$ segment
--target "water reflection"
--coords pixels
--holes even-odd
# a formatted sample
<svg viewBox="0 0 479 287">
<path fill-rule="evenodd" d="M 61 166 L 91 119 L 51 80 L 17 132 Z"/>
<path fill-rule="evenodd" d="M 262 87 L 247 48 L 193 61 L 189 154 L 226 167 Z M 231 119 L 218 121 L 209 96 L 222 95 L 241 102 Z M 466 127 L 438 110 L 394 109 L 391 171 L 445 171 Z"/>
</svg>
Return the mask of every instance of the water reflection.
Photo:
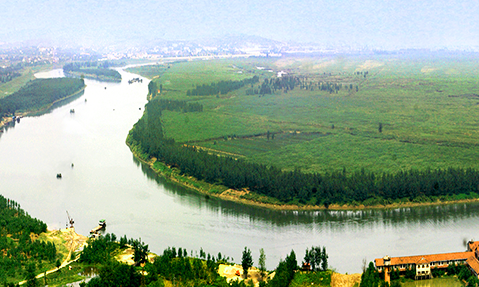
<svg viewBox="0 0 479 287">
<path fill-rule="evenodd" d="M 365 227 L 401 228 L 413 225 L 427 226 L 429 228 L 440 227 L 451 222 L 477 218 L 479 210 L 479 203 L 463 203 L 416 207 L 404 207 L 392 209 L 374 209 L 341 211 L 333 210 L 305 211 L 289 211 L 273 210 L 259 207 L 251 206 L 229 201 L 224 201 L 213 198 L 208 199 L 203 195 L 172 182 L 158 175 L 145 164 L 139 161 L 133 156 L 133 160 L 137 166 L 140 166 L 143 173 L 149 180 L 154 181 L 167 192 L 178 196 L 182 204 L 189 205 L 194 205 L 199 208 L 205 208 L 215 213 L 219 213 L 229 217 L 248 217 L 251 222 L 271 223 L 276 226 L 303 225 L 315 224 L 333 231 L 337 231 L 345 229 L 361 229 Z"/>
<path fill-rule="evenodd" d="M 51 105 L 48 109 L 40 111 L 40 112 L 33 113 L 28 115 L 28 117 L 37 117 L 53 112 L 54 110 L 64 106 L 76 100 L 82 96 L 84 95 L 84 91 L 82 91 L 72 96 L 58 101 Z"/>
</svg>

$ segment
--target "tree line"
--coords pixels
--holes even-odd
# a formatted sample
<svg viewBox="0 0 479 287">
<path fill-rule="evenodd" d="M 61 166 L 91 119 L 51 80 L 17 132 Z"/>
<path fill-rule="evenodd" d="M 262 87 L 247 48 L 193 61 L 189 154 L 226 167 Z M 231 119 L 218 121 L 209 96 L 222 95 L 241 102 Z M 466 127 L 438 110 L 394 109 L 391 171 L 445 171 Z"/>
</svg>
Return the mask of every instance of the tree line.
<svg viewBox="0 0 479 287">
<path fill-rule="evenodd" d="M 168 165 L 178 168 L 181 173 L 214 184 L 218 184 L 235 189 L 247 189 L 255 193 L 275 198 L 285 203 L 293 202 L 323 205 L 327 207 L 332 204 L 355 204 L 375 205 L 392 203 L 397 200 L 404 200 L 421 202 L 425 201 L 446 200 L 454 196 L 479 197 L 479 171 L 471 168 L 465 169 L 457 168 L 418 170 L 412 169 L 392 173 L 371 172 L 363 170 L 349 173 L 344 169 L 340 171 L 331 166 L 331 170 L 323 173 L 305 173 L 298 169 L 291 171 L 284 171 L 277 167 L 224 156 L 218 156 L 186 144 L 178 144 L 172 139 L 164 136 L 161 120 L 161 111 L 167 109 L 173 109 L 163 101 L 150 101 L 146 106 L 146 115 L 138 121 L 130 132 L 127 140 L 129 144 L 136 147 L 142 152 Z"/>
<path fill-rule="evenodd" d="M 259 81 L 259 76 L 253 76 L 252 78 L 236 81 L 230 80 L 226 81 L 222 81 L 215 83 L 198 85 L 193 89 L 188 89 L 186 95 L 189 96 L 202 96 L 213 95 L 226 94 L 231 91 L 239 89 L 247 85 L 253 85 Z"/>
<path fill-rule="evenodd" d="M 85 77 L 95 79 L 120 82 L 121 80 L 121 74 L 117 71 L 109 68 L 116 65 L 112 63 L 107 61 L 99 61 L 97 62 L 77 62 L 65 64 L 63 67 L 63 71 L 65 75 L 70 76 L 75 76 L 79 77 L 83 75 Z"/>
<path fill-rule="evenodd" d="M 22 68 L 22 66 L 20 63 L 18 64 L 5 67 L 0 67 L 0 83 L 4 83 L 8 82 L 17 77 L 21 76 L 20 72 Z"/>
<path fill-rule="evenodd" d="M 285 76 L 274 78 L 265 78 L 261 84 L 257 86 L 252 86 L 246 90 L 246 95 L 254 95 L 258 94 L 260 95 L 273 94 L 277 92 L 282 92 L 287 93 L 297 88 L 312 91 L 316 90 L 325 91 L 330 93 L 338 93 L 342 88 L 353 90 L 353 84 L 348 85 L 344 85 L 342 83 L 317 81 L 317 82 L 309 80 L 309 82 L 307 77 L 303 76 L 283 75 Z M 356 91 L 358 91 L 358 87 L 356 84 Z"/>
<path fill-rule="evenodd" d="M 49 105 L 56 101 L 71 95 L 82 89 L 85 85 L 83 79 L 59 78 L 52 78 L 48 79 L 37 79 L 30 81 L 16 92 L 4 98 L 0 99 L 0 115 L 5 116 L 12 115 L 19 111 L 37 110 Z"/>
<path fill-rule="evenodd" d="M 216 286 L 220 287 L 239 286 L 243 287 L 250 286 L 249 280 L 227 282 L 225 278 L 218 273 L 219 264 L 233 265 L 228 257 L 223 257 L 221 253 L 216 256 L 208 254 L 201 248 L 199 252 L 189 252 L 184 248 L 169 247 L 150 261 L 146 259 L 149 247 L 139 240 L 127 240 L 125 235 L 118 241 L 114 234 L 107 234 L 94 239 L 89 240 L 80 257 L 80 262 L 92 264 L 99 264 L 99 275 L 87 283 L 82 283 L 83 286 L 165 286 L 165 280 L 176 286 Z M 268 281 L 266 280 L 265 255 L 261 248 L 259 261 L 260 269 L 260 286 L 267 286 L 278 287 L 289 286 L 299 268 L 294 249 L 285 259 L 280 261 L 276 269 L 274 278 Z M 133 259 L 135 263 L 131 266 L 117 262 L 114 255 L 128 247 L 133 248 L 134 254 Z M 254 264 L 250 249 L 245 247 L 242 257 L 243 278 L 248 279 L 248 271 Z M 142 250 L 141 259 L 135 255 Z"/>
<path fill-rule="evenodd" d="M 17 202 L 4 197 L 0 194 L 0 251 L 0 282 L 6 286 L 7 282 L 26 275 L 27 267 L 32 268 L 39 268 L 44 264 L 53 264 L 57 259 L 57 250 L 55 244 L 51 242 L 45 242 L 31 239 L 32 234 L 38 235 L 47 230 L 47 225 L 38 219 L 33 218 L 24 211 Z"/>
</svg>

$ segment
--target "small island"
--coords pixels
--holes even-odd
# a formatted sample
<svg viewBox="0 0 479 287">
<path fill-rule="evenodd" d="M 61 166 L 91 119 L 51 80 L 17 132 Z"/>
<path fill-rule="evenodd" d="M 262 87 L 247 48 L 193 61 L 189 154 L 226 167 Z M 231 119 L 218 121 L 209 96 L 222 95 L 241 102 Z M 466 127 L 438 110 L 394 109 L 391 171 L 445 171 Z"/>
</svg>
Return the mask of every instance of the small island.
<svg viewBox="0 0 479 287">
<path fill-rule="evenodd" d="M 110 62 L 107 61 L 103 62 L 79 62 L 71 63 L 64 65 L 63 70 L 65 76 L 70 77 L 74 77 L 79 78 L 83 77 L 88 79 L 92 79 L 100 81 L 113 82 L 121 82 L 121 74 L 117 71 L 109 68 L 115 66 Z"/>
<path fill-rule="evenodd" d="M 22 116 L 34 112 L 41 112 L 48 109 L 55 103 L 64 99 L 76 96 L 81 94 L 85 88 L 85 84 L 82 79 L 62 78 L 52 78 L 48 79 L 37 79 L 30 81 L 16 92 L 4 98 L 0 99 L 0 115 L 2 118 L 0 126 L 5 124 Z"/>
</svg>

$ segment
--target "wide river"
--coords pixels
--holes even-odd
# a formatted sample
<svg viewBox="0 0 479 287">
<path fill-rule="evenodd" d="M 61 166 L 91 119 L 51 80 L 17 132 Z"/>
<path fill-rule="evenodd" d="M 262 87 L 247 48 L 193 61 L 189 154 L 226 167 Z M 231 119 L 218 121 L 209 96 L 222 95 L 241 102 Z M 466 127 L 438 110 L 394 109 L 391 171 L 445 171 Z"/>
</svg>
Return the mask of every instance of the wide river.
<svg viewBox="0 0 479 287">
<path fill-rule="evenodd" d="M 329 257 L 329 264 L 339 272 L 357 273 L 361 271 L 363 260 L 371 261 L 384 255 L 399 256 L 461 251 L 465 249 L 464 241 L 473 238 L 479 239 L 479 204 L 459 204 L 440 206 L 386 210 L 294 212 L 290 211 L 275 211 L 207 198 L 158 177 L 134 158 L 125 142 L 128 132 L 141 116 L 146 100 L 148 79 L 138 83 L 128 84 L 127 80 L 139 76 L 119 70 L 124 80 L 120 83 L 107 83 L 85 79 L 87 86 L 83 95 L 60 105 L 44 115 L 22 118 L 20 122 L 0 133 L 0 194 L 17 201 L 31 216 L 41 219 L 52 228 L 65 228 L 67 220 L 67 210 L 74 219 L 76 232 L 87 235 L 100 219 L 107 219 L 107 232 L 140 239 L 148 244 L 152 252 L 161 253 L 168 245 L 197 251 L 201 248 L 215 256 L 220 252 L 240 263 L 244 246 L 251 248 L 256 265 L 260 247 L 265 249 L 267 268 L 272 269 L 294 248 L 300 264 L 306 248 L 313 246 L 326 246 Z M 37 77 L 62 77 L 61 69 L 41 74 Z M 57 173 L 63 174 L 61 179 L 56 178 Z"/>
</svg>

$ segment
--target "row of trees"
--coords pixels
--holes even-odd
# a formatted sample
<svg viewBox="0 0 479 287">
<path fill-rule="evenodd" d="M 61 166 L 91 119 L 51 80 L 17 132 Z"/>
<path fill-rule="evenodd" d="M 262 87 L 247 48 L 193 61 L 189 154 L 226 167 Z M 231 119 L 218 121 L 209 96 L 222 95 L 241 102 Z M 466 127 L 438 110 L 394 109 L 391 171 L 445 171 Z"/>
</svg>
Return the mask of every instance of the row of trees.
<svg viewBox="0 0 479 287">
<path fill-rule="evenodd" d="M 11 115 L 18 111 L 23 111 L 40 109 L 56 101 L 71 95 L 82 89 L 85 85 L 83 79 L 59 78 L 52 78 L 48 79 L 37 79 L 30 81 L 16 92 L 4 98 L 0 99 L 0 116 L 6 116 Z"/>
<path fill-rule="evenodd" d="M 187 96 L 204 96 L 211 95 L 226 94 L 231 91 L 239 89 L 247 85 L 253 85 L 259 81 L 259 76 L 253 76 L 252 78 L 236 81 L 229 80 L 227 81 L 222 81 L 215 83 L 208 84 L 198 85 L 193 89 L 187 91 Z"/>
<path fill-rule="evenodd" d="M 4 83 L 8 82 L 17 77 L 21 76 L 20 72 L 22 68 L 22 65 L 20 64 L 16 64 L 18 65 L 13 65 L 6 67 L 0 67 L 0 83 Z"/>
<path fill-rule="evenodd" d="M 326 248 L 324 246 L 321 250 L 321 246 L 312 246 L 310 250 L 308 249 L 307 248 L 305 254 L 304 259 L 304 263 L 310 264 L 312 270 L 315 271 L 320 271 L 318 270 L 326 271 L 328 268 L 328 256 L 326 252 Z"/>
<path fill-rule="evenodd" d="M 83 286 L 164 286 L 164 280 L 170 281 L 175 286 L 216 286 L 220 287 L 239 286 L 250 286 L 249 280 L 241 281 L 232 281 L 227 283 L 226 278 L 219 275 L 218 272 L 219 264 L 224 263 L 229 263 L 219 253 L 217 258 L 200 250 L 200 257 L 193 257 L 193 251 L 190 258 L 186 249 L 170 247 L 164 250 L 162 254 L 155 257 L 152 263 L 146 261 L 142 263 L 143 268 L 137 269 L 117 262 L 113 258 L 117 252 L 115 248 L 109 248 L 105 245 L 112 244 L 116 244 L 116 248 L 119 248 L 120 243 L 111 241 L 117 237 L 108 235 L 109 238 L 101 237 L 88 243 L 96 248 L 102 246 L 111 254 L 96 262 L 88 261 L 90 263 L 100 263 L 99 276 L 94 278 Z M 259 286 L 268 286 L 279 287 L 288 286 L 295 276 L 295 271 L 299 269 L 296 258 L 295 252 L 292 250 L 285 260 L 281 260 L 275 271 L 275 275 L 273 279 L 267 282 L 263 279 Z M 253 266 L 253 260 L 250 251 L 246 246 L 243 252 L 242 264 L 244 273 L 244 278 L 247 279 L 248 269 Z M 259 265 L 263 278 L 266 273 L 264 250 L 260 249 Z M 82 253 L 89 252 L 89 245 Z M 145 275 L 141 275 L 139 270 L 143 270 Z M 84 262 L 83 255 L 79 259 Z"/>
<path fill-rule="evenodd" d="M 130 133 L 128 140 L 130 144 L 138 146 L 142 151 L 169 165 L 178 167 L 182 173 L 210 183 L 225 185 L 230 188 L 239 189 L 246 188 L 257 193 L 276 198 L 285 203 L 297 199 L 301 203 L 313 202 L 327 206 L 333 203 L 341 204 L 346 203 L 362 203 L 370 205 L 391 203 L 398 199 L 407 199 L 411 201 L 425 201 L 443 196 L 465 194 L 477 197 L 479 193 L 479 171 L 475 169 L 464 169 L 456 168 L 429 170 L 408 170 L 395 173 L 378 173 L 362 171 L 351 173 L 344 171 L 332 171 L 321 174 L 317 173 L 304 173 L 299 170 L 289 171 L 284 171 L 273 166 L 248 162 L 244 160 L 227 157 L 219 157 L 187 145 L 176 144 L 173 139 L 164 138 L 160 117 L 162 108 L 160 101 L 152 101 L 147 106 L 148 116 L 139 120 Z"/>
<path fill-rule="evenodd" d="M 429 170 L 407 170 L 394 173 L 379 173 L 363 171 L 347 173 L 345 169 L 341 171 L 333 170 L 321 174 L 317 173 L 304 173 L 299 170 L 289 171 L 283 171 L 279 168 L 224 156 L 219 157 L 197 148 L 182 144 L 177 144 L 174 140 L 164 137 L 161 119 L 161 111 L 172 108 L 163 101 L 150 101 L 146 107 L 147 115 L 138 121 L 130 132 L 128 139 L 129 144 L 135 146 L 145 153 L 171 166 L 177 167 L 181 173 L 214 184 L 221 184 L 234 189 L 248 189 L 256 193 L 276 198 L 283 202 L 297 200 L 301 203 L 311 203 L 322 204 L 327 207 L 331 204 L 358 203 L 373 205 L 391 203 L 395 200 L 425 201 L 438 199 L 444 197 L 463 194 L 474 197 L 479 197 L 479 171 L 471 168 L 466 169 L 456 168 Z"/>
<path fill-rule="evenodd" d="M 78 77 L 83 76 L 87 78 L 99 79 L 100 80 L 120 82 L 121 80 L 121 75 L 118 71 L 108 68 L 114 65 L 113 63 L 106 61 L 102 62 L 79 62 L 69 63 L 64 65 L 63 70 L 64 74 L 68 76 L 74 76 Z"/>
<path fill-rule="evenodd" d="M 258 94 L 262 95 L 269 94 L 273 94 L 278 91 L 282 91 L 286 93 L 291 90 L 294 90 L 295 88 L 304 89 L 308 90 L 313 91 L 317 89 L 321 91 L 325 91 L 331 93 L 336 93 L 343 88 L 343 84 L 335 82 L 327 82 L 317 81 L 319 82 L 308 81 L 306 77 L 300 76 L 296 76 L 287 75 L 277 78 L 266 79 L 258 86 L 253 86 L 245 91 L 247 95 L 253 95 Z M 345 85 L 344 88 L 352 90 L 353 88 L 353 84 Z M 358 87 L 356 84 L 356 91 L 358 91 Z"/>
</svg>

